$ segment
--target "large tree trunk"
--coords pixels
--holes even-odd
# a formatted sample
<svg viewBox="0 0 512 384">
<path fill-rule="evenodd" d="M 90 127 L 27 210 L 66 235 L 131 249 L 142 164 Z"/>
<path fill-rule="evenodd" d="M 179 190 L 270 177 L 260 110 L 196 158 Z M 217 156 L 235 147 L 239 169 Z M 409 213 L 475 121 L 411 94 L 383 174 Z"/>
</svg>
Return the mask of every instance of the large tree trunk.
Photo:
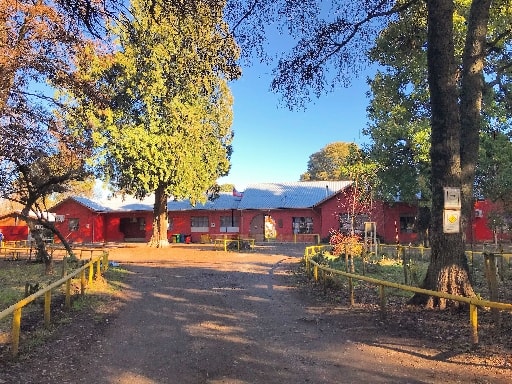
<svg viewBox="0 0 512 384">
<path fill-rule="evenodd" d="M 431 119 L 431 155 L 433 204 L 432 208 L 431 247 L 431 259 L 423 287 L 427 289 L 441 291 L 457 295 L 470 296 L 474 294 L 469 278 L 462 232 L 455 234 L 448 234 L 443 232 L 444 187 L 454 187 L 461 188 L 461 173 L 460 140 L 461 126 L 458 101 L 457 82 L 453 35 L 453 18 L 454 6 L 453 1 L 441 0 L 429 0 L 427 4 L 428 10 L 428 48 L 427 52 L 428 72 L 432 114 Z M 448 304 L 447 301 L 421 295 L 416 295 L 411 299 L 412 303 L 443 308 Z"/>
<path fill-rule="evenodd" d="M 471 223 L 474 216 L 474 205 L 473 190 L 476 166 L 479 150 L 479 136 L 481 125 L 481 110 L 483 87 L 483 70 L 485 62 L 487 29 L 489 20 L 491 0 L 480 0 L 472 2 L 467 25 L 467 36 L 463 56 L 460 101 L 461 135 L 461 160 L 462 182 L 462 211 L 464 220 L 462 222 L 463 234 Z"/>
<path fill-rule="evenodd" d="M 42 233 L 40 229 L 35 226 L 39 223 L 35 220 L 32 220 L 28 214 L 29 210 L 24 208 L 21 213 L 25 219 L 29 228 L 31 235 L 35 242 L 36 252 L 35 260 L 45 263 L 45 274 L 49 275 L 53 274 L 53 259 L 51 255 L 46 248 L 46 244 L 42 237 Z"/>
<path fill-rule="evenodd" d="M 152 237 L 149 243 L 149 246 L 154 247 L 165 247 L 169 245 L 167 234 L 168 220 L 167 201 L 168 197 L 165 191 L 164 186 L 160 185 L 155 192 L 155 200 L 153 214 L 153 232 Z"/>
</svg>

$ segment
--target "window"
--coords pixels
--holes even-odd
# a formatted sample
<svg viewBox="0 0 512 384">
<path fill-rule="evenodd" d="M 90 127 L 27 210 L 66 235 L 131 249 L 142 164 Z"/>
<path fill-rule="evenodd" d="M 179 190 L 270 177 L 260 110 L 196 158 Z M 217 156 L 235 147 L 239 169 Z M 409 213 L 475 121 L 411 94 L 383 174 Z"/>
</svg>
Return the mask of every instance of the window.
<svg viewBox="0 0 512 384">
<path fill-rule="evenodd" d="M 238 232 L 239 230 L 239 217 L 237 216 L 231 215 L 233 216 L 221 216 L 220 219 L 220 232 Z"/>
<path fill-rule="evenodd" d="M 168 226 L 167 230 L 171 231 L 172 229 L 173 231 L 174 225 L 174 219 L 171 217 L 169 217 L 168 220 Z"/>
<path fill-rule="evenodd" d="M 293 217 L 292 219 L 292 223 L 293 233 L 298 234 L 308 234 L 313 233 L 313 219 L 310 217 Z"/>
<path fill-rule="evenodd" d="M 207 216 L 194 216 L 192 217 L 191 218 L 191 232 L 208 232 L 209 230 L 209 221 Z"/>
<path fill-rule="evenodd" d="M 400 232 L 403 233 L 413 233 L 417 232 L 415 226 L 415 217 L 413 216 L 401 216 L 400 219 Z"/>
<path fill-rule="evenodd" d="M 343 213 L 339 215 L 340 232 L 346 235 L 352 234 L 352 224 L 353 226 L 354 234 L 359 235 L 364 235 L 365 228 L 364 223 L 369 221 L 369 216 L 365 214 L 357 214 L 353 217 L 347 213 Z"/>
<path fill-rule="evenodd" d="M 70 218 L 68 221 L 68 225 L 69 231 L 78 231 L 79 227 L 79 219 L 77 218 Z"/>
</svg>

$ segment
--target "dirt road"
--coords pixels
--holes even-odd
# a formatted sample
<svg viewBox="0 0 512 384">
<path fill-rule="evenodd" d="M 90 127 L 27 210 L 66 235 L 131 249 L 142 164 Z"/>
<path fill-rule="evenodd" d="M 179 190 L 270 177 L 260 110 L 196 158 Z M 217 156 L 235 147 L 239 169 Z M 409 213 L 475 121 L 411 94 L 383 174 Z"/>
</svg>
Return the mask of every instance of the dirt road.
<svg viewBox="0 0 512 384">
<path fill-rule="evenodd" d="M 0 383 L 53 383 L 141 384 L 172 383 L 183 384 L 222 383 L 236 384 L 333 383 L 510 383 L 512 379 L 510 367 L 500 367 L 465 361 L 464 356 L 449 356 L 424 338 L 390 336 L 384 329 L 377 313 L 324 303 L 297 287 L 297 278 L 293 273 L 303 252 L 303 246 L 269 247 L 249 253 L 226 252 L 175 245 L 168 251 L 149 250 L 145 248 L 112 250 L 110 258 L 129 271 L 122 293 L 122 304 L 115 315 L 102 317 L 100 325 L 85 321 L 54 341 L 30 359 L 23 359 L 8 371 L 0 371 Z"/>
</svg>

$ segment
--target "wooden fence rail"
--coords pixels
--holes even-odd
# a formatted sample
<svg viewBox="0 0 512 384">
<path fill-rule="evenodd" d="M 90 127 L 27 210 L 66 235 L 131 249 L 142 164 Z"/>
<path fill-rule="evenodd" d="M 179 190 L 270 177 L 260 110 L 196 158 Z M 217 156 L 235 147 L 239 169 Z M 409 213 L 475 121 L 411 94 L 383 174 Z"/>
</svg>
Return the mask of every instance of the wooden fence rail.
<svg viewBox="0 0 512 384">
<path fill-rule="evenodd" d="M 51 295 L 53 290 L 65 284 L 65 308 L 69 310 L 71 303 L 71 281 L 74 277 L 79 276 L 81 288 L 80 293 L 81 295 L 85 294 L 86 280 L 86 270 L 89 269 L 88 281 L 91 285 L 93 281 L 94 271 L 96 268 L 96 278 L 99 278 L 101 271 L 105 271 L 108 267 L 108 252 L 102 250 L 102 255 L 92 258 L 91 252 L 91 259 L 85 264 L 79 268 L 68 274 L 65 272 L 63 277 L 57 281 L 16 303 L 4 310 L 0 312 L 0 320 L 10 315 L 13 316 L 12 322 L 11 339 L 11 351 L 13 356 L 17 356 L 19 349 L 19 344 L 22 314 L 22 309 L 27 305 L 43 295 L 44 297 L 44 325 L 47 329 L 50 324 Z"/>
<path fill-rule="evenodd" d="M 486 300 L 482 300 L 475 297 L 466 297 L 449 294 L 437 291 L 428 290 L 412 286 L 395 283 L 355 274 L 342 271 L 322 266 L 310 258 L 325 249 L 325 246 L 313 246 L 305 248 L 304 257 L 308 277 L 313 276 L 315 280 L 324 279 L 325 284 L 326 272 L 336 275 L 342 276 L 347 278 L 349 282 L 349 292 L 351 304 L 354 304 L 353 279 L 364 281 L 375 285 L 379 287 L 380 303 L 381 313 L 385 313 L 386 300 L 385 287 L 393 288 L 416 293 L 437 297 L 469 304 L 469 319 L 471 327 L 471 340 L 474 345 L 478 344 L 478 307 L 485 307 L 500 310 L 512 311 L 512 304 L 495 302 Z"/>
</svg>

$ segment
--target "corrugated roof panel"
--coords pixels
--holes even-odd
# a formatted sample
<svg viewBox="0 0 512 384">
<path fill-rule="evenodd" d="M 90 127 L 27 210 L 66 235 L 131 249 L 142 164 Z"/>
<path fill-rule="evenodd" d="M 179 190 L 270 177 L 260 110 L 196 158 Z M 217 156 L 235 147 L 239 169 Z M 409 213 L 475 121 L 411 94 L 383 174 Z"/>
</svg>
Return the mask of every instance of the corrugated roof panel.
<svg viewBox="0 0 512 384">
<path fill-rule="evenodd" d="M 279 183 L 262 183 L 249 186 L 243 193 L 243 197 L 238 207 L 240 209 L 265 209 L 288 208 L 309 208 L 330 197 L 349 186 L 353 182 L 347 181 L 313 181 L 311 182 Z"/>
<path fill-rule="evenodd" d="M 199 210 L 224 210 L 237 209 L 238 205 L 240 201 L 240 197 L 236 197 L 231 193 L 221 192 L 218 198 L 212 201 L 208 200 L 206 203 L 202 204 L 199 203 L 194 206 L 191 205 L 188 199 L 184 200 L 174 201 L 168 201 L 168 210 L 171 211 Z"/>
<path fill-rule="evenodd" d="M 99 212 L 104 212 L 112 210 L 108 208 L 109 207 L 104 206 L 98 202 L 92 200 L 84 197 L 76 196 L 73 199 L 88 208 L 94 211 Z"/>
<path fill-rule="evenodd" d="M 120 195 L 100 200 L 99 203 L 107 208 L 112 211 L 126 212 L 131 211 L 152 211 L 154 204 L 155 195 L 150 195 L 141 200 L 132 196 L 126 195 Z"/>
<path fill-rule="evenodd" d="M 168 200 L 168 211 L 212 210 L 251 209 L 305 208 L 310 208 L 350 186 L 353 182 L 347 181 L 312 181 L 310 182 L 278 183 L 260 183 L 249 186 L 243 193 L 242 197 L 233 196 L 233 193 L 222 192 L 217 199 L 193 206 L 188 199 L 176 201 Z M 81 197 L 74 197 L 77 201 L 95 211 L 152 211 L 154 204 L 154 195 L 151 195 L 142 200 L 130 196 L 116 197 L 95 201 Z"/>
</svg>

